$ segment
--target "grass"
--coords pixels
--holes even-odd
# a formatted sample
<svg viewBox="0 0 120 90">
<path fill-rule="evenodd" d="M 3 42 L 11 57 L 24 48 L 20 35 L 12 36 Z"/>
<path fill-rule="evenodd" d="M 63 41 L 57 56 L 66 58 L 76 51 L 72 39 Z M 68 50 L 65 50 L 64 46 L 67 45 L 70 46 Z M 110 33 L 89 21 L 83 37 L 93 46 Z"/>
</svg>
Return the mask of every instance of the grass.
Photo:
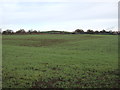
<svg viewBox="0 0 120 90">
<path fill-rule="evenodd" d="M 118 36 L 116 35 L 57 35 L 53 34 L 55 35 L 3 35 L 3 84 L 3 88 L 117 88 L 118 86 L 119 79 L 118 72 Z"/>
</svg>

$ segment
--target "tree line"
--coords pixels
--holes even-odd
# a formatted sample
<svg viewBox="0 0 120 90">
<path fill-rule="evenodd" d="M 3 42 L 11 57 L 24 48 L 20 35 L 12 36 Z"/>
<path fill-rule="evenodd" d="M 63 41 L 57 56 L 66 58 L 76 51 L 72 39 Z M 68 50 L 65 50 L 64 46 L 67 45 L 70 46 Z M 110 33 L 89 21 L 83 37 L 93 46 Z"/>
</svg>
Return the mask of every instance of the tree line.
<svg viewBox="0 0 120 90">
<path fill-rule="evenodd" d="M 20 29 L 20 30 L 14 32 L 13 30 L 8 29 L 4 31 L 2 31 L 3 36 L 4 35 L 8 35 L 17 34 L 22 34 L 20 35 L 25 34 L 97 34 L 110 35 L 120 35 L 120 31 L 108 31 L 104 30 L 98 31 L 96 29 L 96 31 L 89 29 L 86 31 L 85 31 L 81 29 L 76 29 L 76 30 L 72 32 L 62 31 L 50 30 L 52 31 L 43 31 L 31 30 L 25 31 L 24 29 Z"/>
</svg>

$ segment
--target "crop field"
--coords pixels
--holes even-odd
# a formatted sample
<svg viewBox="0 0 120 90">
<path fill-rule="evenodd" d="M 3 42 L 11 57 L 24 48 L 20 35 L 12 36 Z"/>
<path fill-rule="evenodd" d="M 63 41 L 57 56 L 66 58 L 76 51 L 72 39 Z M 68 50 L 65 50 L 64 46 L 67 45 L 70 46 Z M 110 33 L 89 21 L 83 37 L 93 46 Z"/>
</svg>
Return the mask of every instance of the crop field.
<svg viewBox="0 0 120 90">
<path fill-rule="evenodd" d="M 3 88 L 118 88 L 119 77 L 118 74 L 118 36 L 116 35 L 88 35 L 72 34 L 68 35 L 50 34 L 47 34 L 43 35 L 3 35 L 2 38 L 3 42 L 2 53 L 3 58 L 2 63 L 3 71 L 2 75 L 3 83 Z"/>
</svg>

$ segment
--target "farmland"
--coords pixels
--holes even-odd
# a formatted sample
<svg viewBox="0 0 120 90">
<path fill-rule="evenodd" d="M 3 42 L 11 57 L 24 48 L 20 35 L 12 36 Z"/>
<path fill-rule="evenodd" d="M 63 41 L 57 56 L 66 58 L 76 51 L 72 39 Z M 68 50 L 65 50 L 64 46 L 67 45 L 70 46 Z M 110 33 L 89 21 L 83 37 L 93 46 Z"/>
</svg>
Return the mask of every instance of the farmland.
<svg viewBox="0 0 120 90">
<path fill-rule="evenodd" d="M 118 74 L 118 36 L 116 35 L 85 35 L 87 34 L 82 35 L 78 34 L 72 35 L 73 34 L 67 35 L 51 34 L 45 35 L 3 35 L 2 39 L 3 41 L 3 48 L 2 55 L 3 61 L 2 59 L 3 67 L 3 88 L 113 88 L 118 87 L 118 83 L 119 79 Z"/>
</svg>

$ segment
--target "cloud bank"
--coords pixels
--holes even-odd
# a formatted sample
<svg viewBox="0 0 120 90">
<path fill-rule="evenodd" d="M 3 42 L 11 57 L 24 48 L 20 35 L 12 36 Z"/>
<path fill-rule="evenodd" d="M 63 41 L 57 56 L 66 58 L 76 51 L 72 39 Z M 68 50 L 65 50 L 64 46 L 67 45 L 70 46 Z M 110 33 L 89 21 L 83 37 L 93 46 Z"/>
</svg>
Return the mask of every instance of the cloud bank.
<svg viewBox="0 0 120 90">
<path fill-rule="evenodd" d="M 72 31 L 78 28 L 81 28 L 86 30 L 89 29 L 97 29 L 95 30 L 107 29 L 111 27 L 115 27 L 110 29 L 117 30 L 117 26 L 118 8 L 118 1 L 116 0 L 107 0 L 102 1 L 100 0 L 69 0 L 71 1 L 66 0 L 62 1 L 64 0 L 33 0 L 26 1 L 20 0 L 13 0 L 12 2 L 5 0 L 4 1 L 0 1 L 0 14 L 1 20 L 0 24 L 1 26 L 4 30 L 8 28 L 10 29 L 17 30 L 21 28 L 30 29 L 35 29 L 43 31 L 46 30 L 59 30 Z"/>
</svg>

